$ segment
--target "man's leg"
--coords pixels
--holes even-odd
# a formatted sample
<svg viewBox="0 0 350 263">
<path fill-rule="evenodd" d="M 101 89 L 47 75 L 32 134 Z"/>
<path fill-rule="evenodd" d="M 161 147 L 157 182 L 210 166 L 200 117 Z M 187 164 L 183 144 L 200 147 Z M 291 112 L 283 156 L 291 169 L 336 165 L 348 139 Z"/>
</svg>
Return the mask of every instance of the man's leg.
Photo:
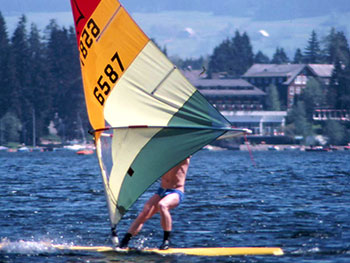
<svg viewBox="0 0 350 263">
<path fill-rule="evenodd" d="M 143 210 L 141 212 L 131 225 L 127 233 L 122 240 L 120 246 L 121 248 L 129 246 L 128 245 L 128 243 L 132 236 L 133 236 L 137 235 L 142 228 L 145 222 L 153 216 L 158 210 L 157 204 L 161 198 L 158 194 L 155 194 L 148 200 L 144 206 Z"/>
<path fill-rule="evenodd" d="M 169 243 L 170 235 L 172 228 L 172 220 L 170 212 L 170 210 L 178 206 L 180 199 L 178 194 L 177 193 L 173 193 L 166 196 L 158 202 L 158 209 L 161 216 L 161 224 L 164 231 L 163 243 L 160 247 L 160 249 L 166 249 L 169 247 Z"/>
<path fill-rule="evenodd" d="M 137 235 L 142 228 L 144 223 L 154 215 L 158 210 L 157 205 L 161 198 L 157 193 L 150 198 L 144 206 L 143 210 L 142 211 L 134 221 L 130 227 L 128 231 L 130 233 L 134 236 Z"/>
</svg>

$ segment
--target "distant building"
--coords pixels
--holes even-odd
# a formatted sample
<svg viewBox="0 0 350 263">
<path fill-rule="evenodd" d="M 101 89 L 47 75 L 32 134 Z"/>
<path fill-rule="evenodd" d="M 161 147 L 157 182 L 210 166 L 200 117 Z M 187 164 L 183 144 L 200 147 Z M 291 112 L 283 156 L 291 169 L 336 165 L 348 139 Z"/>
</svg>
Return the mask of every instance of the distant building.
<svg viewBox="0 0 350 263">
<path fill-rule="evenodd" d="M 327 86 L 329 84 L 333 69 L 333 65 L 329 64 L 255 64 L 248 69 L 248 71 L 241 77 L 244 79 L 266 92 L 269 85 L 274 84 L 278 90 L 282 109 L 289 110 L 293 105 L 295 95 L 299 95 L 306 86 L 308 78 L 313 77 L 323 85 Z"/>
<path fill-rule="evenodd" d="M 206 79 L 200 76 L 201 71 L 187 70 L 182 72 L 187 78 L 207 99 L 211 104 L 215 107 L 230 121 L 232 125 L 238 128 L 248 128 L 252 130 L 254 135 L 283 135 L 283 129 L 285 121 L 286 112 L 267 111 L 263 111 L 266 93 L 250 83 L 242 79 L 230 79 L 226 78 L 210 79 Z"/>
<path fill-rule="evenodd" d="M 186 77 L 208 100 L 212 104 L 230 121 L 232 125 L 238 128 L 248 128 L 252 130 L 254 135 L 265 136 L 273 136 L 284 135 L 283 131 L 287 114 L 287 110 L 293 106 L 295 96 L 301 94 L 302 90 L 306 88 L 307 81 L 310 77 L 314 77 L 324 88 L 329 85 L 333 69 L 333 65 L 327 64 L 254 64 L 242 77 L 242 79 L 230 79 L 225 72 L 219 73 L 212 79 L 207 79 L 204 71 L 200 70 L 184 70 L 183 73 Z M 278 90 L 283 111 L 264 111 L 264 107 L 267 88 L 270 84 L 274 84 Z M 321 110 L 317 110 L 314 114 L 314 120 L 323 121 L 329 119 L 333 119 L 346 121 L 350 120 L 349 111 Z"/>
</svg>

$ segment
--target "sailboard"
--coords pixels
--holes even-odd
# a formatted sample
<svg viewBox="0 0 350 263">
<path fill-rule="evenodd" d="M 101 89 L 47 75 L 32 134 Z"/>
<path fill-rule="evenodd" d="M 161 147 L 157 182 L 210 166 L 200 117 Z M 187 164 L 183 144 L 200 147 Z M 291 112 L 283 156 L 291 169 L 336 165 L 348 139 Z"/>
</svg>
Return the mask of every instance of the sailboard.
<svg viewBox="0 0 350 263">
<path fill-rule="evenodd" d="M 109 246 L 86 246 L 66 245 L 53 244 L 49 242 L 32 242 L 34 241 L 27 242 L 23 241 L 15 242 L 4 241 L 0 243 L 0 251 L 20 251 L 25 252 L 35 251 L 37 252 L 42 251 L 46 252 L 50 251 L 59 250 L 63 252 L 67 251 L 69 254 L 73 251 L 80 252 L 92 252 L 114 254 L 118 255 L 133 254 L 140 254 L 142 255 L 153 254 L 165 256 L 166 255 L 181 255 L 204 256 L 229 256 L 252 255 L 274 255 L 276 256 L 283 255 L 283 250 L 277 247 L 216 247 L 194 248 L 170 248 L 166 250 L 162 250 L 154 248 L 142 248 L 144 249 L 132 248 L 122 249 Z"/>
<path fill-rule="evenodd" d="M 250 130 L 232 128 L 230 122 L 204 98 L 201 94 L 168 59 L 138 26 L 118 0 L 71 0 L 78 45 L 86 105 L 95 140 L 97 156 L 100 164 L 112 231 L 116 231 L 116 226 L 123 216 L 139 197 L 159 178 L 170 169 L 203 147 L 217 139 L 229 136 L 238 136 Z"/>
<path fill-rule="evenodd" d="M 254 255 L 273 255 L 278 256 L 283 255 L 283 249 L 276 247 L 215 247 L 193 248 L 170 248 L 166 250 L 162 250 L 154 248 L 136 249 L 131 248 L 123 249 L 106 246 L 70 246 L 70 247 L 59 245 L 55 245 L 54 247 L 61 250 L 82 251 L 86 251 L 104 253 L 126 254 L 127 253 L 151 254 L 168 255 L 181 255 L 204 256 L 231 256 Z"/>
</svg>

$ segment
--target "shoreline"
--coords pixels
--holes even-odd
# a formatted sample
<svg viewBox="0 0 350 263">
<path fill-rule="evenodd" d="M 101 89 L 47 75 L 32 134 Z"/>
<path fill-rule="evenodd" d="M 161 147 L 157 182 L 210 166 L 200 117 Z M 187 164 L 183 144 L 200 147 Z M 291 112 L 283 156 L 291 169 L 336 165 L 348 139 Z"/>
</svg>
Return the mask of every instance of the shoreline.
<svg viewBox="0 0 350 263">
<path fill-rule="evenodd" d="M 249 145 L 249 148 L 247 144 L 242 144 L 238 147 L 240 151 L 249 151 L 249 149 L 252 151 L 316 151 L 321 152 L 342 151 L 350 151 L 349 146 L 316 146 L 294 145 L 281 145 L 267 144 Z"/>
</svg>

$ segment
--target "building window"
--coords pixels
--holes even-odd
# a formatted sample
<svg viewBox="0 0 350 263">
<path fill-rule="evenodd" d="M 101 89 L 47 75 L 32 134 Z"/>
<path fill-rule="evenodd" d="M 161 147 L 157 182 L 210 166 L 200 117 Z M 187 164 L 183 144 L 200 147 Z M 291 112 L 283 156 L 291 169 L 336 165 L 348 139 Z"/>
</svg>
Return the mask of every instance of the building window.
<svg viewBox="0 0 350 263">
<path fill-rule="evenodd" d="M 295 84 L 302 85 L 306 85 L 307 81 L 307 76 L 303 75 L 298 75 L 300 76 L 297 76 L 295 80 Z"/>
<path fill-rule="evenodd" d="M 289 98 L 288 101 L 288 106 L 289 108 L 293 106 L 294 99 L 293 98 Z"/>
<path fill-rule="evenodd" d="M 294 95 L 295 94 L 295 90 L 294 86 L 290 86 L 289 89 L 289 93 L 290 95 Z"/>
</svg>

